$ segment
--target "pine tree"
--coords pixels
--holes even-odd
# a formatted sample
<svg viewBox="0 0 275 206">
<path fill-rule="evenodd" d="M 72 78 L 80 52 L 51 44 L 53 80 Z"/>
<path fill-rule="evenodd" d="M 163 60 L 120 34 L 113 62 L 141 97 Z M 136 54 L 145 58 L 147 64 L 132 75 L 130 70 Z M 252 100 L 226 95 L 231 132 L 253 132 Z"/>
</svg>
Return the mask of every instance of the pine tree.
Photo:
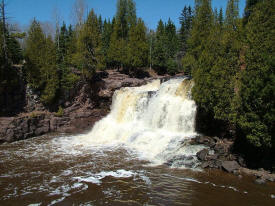
<svg viewBox="0 0 275 206">
<path fill-rule="evenodd" d="M 127 18 L 128 28 L 130 29 L 131 27 L 136 25 L 137 23 L 136 9 L 136 5 L 134 1 L 132 0 L 128 0 L 127 3 Z"/>
<path fill-rule="evenodd" d="M 129 39 L 129 31 L 131 27 L 136 25 L 136 9 L 135 4 L 133 0 L 118 0 L 117 3 L 117 9 L 115 21 L 114 20 L 113 32 L 111 36 L 110 45 L 108 54 L 109 58 L 112 63 L 113 66 L 117 68 L 123 68 L 127 63 L 127 46 Z"/>
<path fill-rule="evenodd" d="M 229 0 L 227 5 L 226 12 L 226 16 L 225 23 L 227 27 L 231 27 L 232 25 L 233 29 L 236 29 L 237 23 L 239 16 L 239 0 Z"/>
<path fill-rule="evenodd" d="M 126 63 L 127 55 L 127 41 L 119 36 L 119 26 L 115 21 L 114 28 L 114 29 L 111 36 L 110 42 L 110 46 L 108 52 L 108 57 L 113 67 L 118 69 L 123 67 L 127 62 Z"/>
<path fill-rule="evenodd" d="M 187 7 L 186 5 L 182 11 L 180 18 L 179 17 L 181 26 L 180 29 L 180 50 L 182 53 L 182 57 L 184 56 L 187 51 L 188 46 L 187 45 L 187 41 L 190 36 L 192 22 L 193 16 L 193 12 L 191 6 Z"/>
<path fill-rule="evenodd" d="M 111 24 L 110 20 L 108 21 L 107 22 L 105 18 L 103 25 L 102 34 L 102 51 L 104 58 L 105 65 L 108 67 L 112 67 L 112 64 L 108 57 L 108 51 L 110 46 L 111 36 L 113 32 L 112 22 Z"/>
<path fill-rule="evenodd" d="M 25 54 L 27 62 L 27 81 L 30 85 L 31 87 L 36 88 L 40 88 L 42 85 L 40 75 L 41 77 L 41 68 L 44 63 L 43 56 L 44 58 L 45 49 L 44 51 L 45 45 L 45 37 L 43 33 L 42 29 L 39 23 L 34 19 L 29 29 L 28 34 L 26 41 L 26 45 Z"/>
<path fill-rule="evenodd" d="M 275 2 L 272 0 L 266 0 L 258 3 L 251 8 L 245 29 L 246 39 L 245 44 L 247 49 L 245 55 L 245 68 L 243 68 L 241 75 L 241 83 L 239 91 L 238 125 L 241 129 L 242 133 L 250 143 L 256 147 L 261 147 L 262 149 L 275 148 L 275 140 L 274 136 L 275 132 L 274 128 L 275 116 L 275 72 L 274 74 L 275 60 L 274 58 L 275 54 L 275 28 L 274 24 L 275 12 Z"/>
<path fill-rule="evenodd" d="M 41 92 L 41 99 L 43 103 L 49 105 L 54 102 L 59 83 L 57 74 L 55 45 L 50 36 L 47 39 L 44 34 L 39 23 L 35 19 L 31 25 L 28 34 L 26 45 L 26 50 L 25 55 L 26 53 L 27 67 L 26 65 L 27 80 L 28 84 L 35 89 Z"/>
<path fill-rule="evenodd" d="M 243 19 L 244 26 L 248 21 L 248 19 L 250 16 L 254 6 L 258 3 L 264 0 L 246 0 L 246 5 Z"/>
<path fill-rule="evenodd" d="M 183 65 L 187 71 L 191 71 L 192 69 L 193 74 L 198 67 L 197 63 L 199 58 L 201 54 L 204 49 L 204 45 L 205 45 L 208 37 L 213 27 L 213 15 L 211 7 L 211 0 L 197 0 L 196 3 L 195 11 L 195 15 L 192 21 L 192 26 L 190 38 L 188 40 L 188 46 L 189 48 L 187 53 L 183 59 Z"/>
<path fill-rule="evenodd" d="M 197 68 L 194 73 L 195 85 L 193 89 L 193 96 L 200 108 L 201 112 L 206 114 L 209 122 L 213 121 L 220 127 L 226 127 L 221 130 L 228 130 L 229 127 L 234 127 L 234 114 L 232 106 L 232 100 L 235 95 L 235 79 L 240 67 L 239 62 L 240 48 L 241 48 L 238 28 L 240 27 L 238 16 L 238 1 L 233 0 L 229 0 L 228 3 L 226 17 L 225 21 L 227 25 L 223 26 L 219 21 L 213 21 L 213 25 L 207 38 L 202 48 L 203 49 L 198 59 Z"/>
<path fill-rule="evenodd" d="M 223 10 L 221 7 L 219 13 L 218 18 L 218 22 L 220 26 L 221 27 L 222 27 L 224 22 L 223 15 Z"/>
<path fill-rule="evenodd" d="M 130 31 L 129 32 L 129 36 L 128 53 L 127 51 L 128 59 L 128 63 L 127 65 L 134 69 L 135 69 L 147 66 L 148 62 L 148 56 L 149 48 L 147 43 L 146 34 L 146 28 L 143 21 L 139 18 L 137 24 L 131 27 Z"/>
<path fill-rule="evenodd" d="M 99 26 L 97 17 L 93 10 L 91 10 L 86 21 L 82 27 L 79 32 L 79 36 L 77 40 L 77 52 L 74 56 L 74 62 L 77 66 L 82 72 L 83 77 L 90 77 L 96 70 L 97 69 L 101 69 L 104 67 L 103 64 L 103 59 L 101 47 L 101 35 L 99 30 Z"/>
<path fill-rule="evenodd" d="M 178 68 L 177 69 L 176 54 L 178 53 L 179 47 L 178 48 L 179 42 L 178 37 L 176 32 L 176 28 L 174 24 L 169 17 L 167 24 L 165 26 L 165 33 L 166 39 L 165 37 L 166 42 L 164 42 L 166 48 L 167 58 L 167 63 L 166 68 L 167 66 L 167 72 L 171 74 L 175 74 L 177 72 Z"/>
<path fill-rule="evenodd" d="M 155 70 L 159 73 L 162 74 L 167 73 L 167 60 L 168 58 L 167 51 L 165 43 L 167 42 L 167 36 L 166 36 L 164 23 L 163 23 L 161 19 L 158 23 L 158 27 L 157 28 L 155 41 L 153 46 L 152 65 L 154 69 Z"/>
<path fill-rule="evenodd" d="M 45 39 L 44 52 L 43 56 L 39 58 L 43 58 L 44 62 L 41 66 L 40 69 L 40 75 L 42 86 L 43 84 L 42 91 L 41 100 L 44 104 L 49 105 L 53 103 L 55 99 L 58 87 L 59 87 L 59 81 L 57 73 L 57 71 L 55 45 L 50 35 L 49 37 Z"/>
</svg>

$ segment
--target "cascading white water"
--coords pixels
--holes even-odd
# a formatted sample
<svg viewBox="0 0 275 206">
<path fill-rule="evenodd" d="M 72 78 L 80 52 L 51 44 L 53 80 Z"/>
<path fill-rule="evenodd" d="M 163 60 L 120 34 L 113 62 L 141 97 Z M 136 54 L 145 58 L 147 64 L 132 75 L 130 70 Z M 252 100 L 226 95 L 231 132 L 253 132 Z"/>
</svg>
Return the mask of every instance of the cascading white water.
<svg viewBox="0 0 275 206">
<path fill-rule="evenodd" d="M 110 113 L 107 117 L 96 123 L 94 127 L 90 133 L 82 137 L 86 143 L 90 143 L 94 145 L 108 145 L 121 144 L 135 151 L 144 158 L 158 164 L 164 163 L 178 156 L 194 156 L 198 151 L 203 149 L 199 146 L 186 145 L 182 143 L 196 135 L 194 124 L 195 122 L 196 107 L 195 103 L 191 98 L 191 90 L 193 82 L 185 78 L 180 78 L 170 80 L 161 84 L 160 80 L 156 80 L 146 85 L 139 87 L 123 88 L 115 92 Z"/>
</svg>

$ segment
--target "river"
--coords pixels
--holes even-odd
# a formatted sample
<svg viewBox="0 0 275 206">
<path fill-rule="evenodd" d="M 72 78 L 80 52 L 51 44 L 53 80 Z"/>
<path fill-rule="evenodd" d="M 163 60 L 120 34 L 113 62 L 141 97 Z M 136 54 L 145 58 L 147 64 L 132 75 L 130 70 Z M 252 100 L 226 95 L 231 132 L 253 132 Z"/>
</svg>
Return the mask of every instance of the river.
<svg viewBox="0 0 275 206">
<path fill-rule="evenodd" d="M 164 83 L 156 81 L 144 86 L 135 88 L 123 88 L 114 94 L 112 107 L 109 115 L 95 125 L 90 133 L 71 136 L 64 134 L 57 134 L 47 135 L 9 144 L 0 145 L 0 205 L 121 205 L 209 205 L 213 206 L 250 205 L 275 205 L 275 183 L 269 183 L 262 185 L 255 184 L 252 177 L 245 176 L 241 178 L 234 175 L 217 170 L 201 170 L 195 154 L 205 146 L 187 144 L 189 139 L 197 135 L 195 128 L 195 122 L 196 106 L 190 95 L 193 82 L 186 79 L 175 79 Z"/>
</svg>

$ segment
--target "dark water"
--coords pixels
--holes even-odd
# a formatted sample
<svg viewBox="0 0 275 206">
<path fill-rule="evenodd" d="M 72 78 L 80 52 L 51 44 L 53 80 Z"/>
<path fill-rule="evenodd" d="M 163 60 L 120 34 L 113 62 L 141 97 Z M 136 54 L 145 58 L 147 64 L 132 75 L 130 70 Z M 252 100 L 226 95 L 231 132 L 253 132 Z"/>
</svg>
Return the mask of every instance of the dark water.
<svg viewBox="0 0 275 206">
<path fill-rule="evenodd" d="M 248 177 L 239 178 L 233 175 L 219 171 L 199 171 L 171 168 L 164 166 L 151 166 L 148 162 L 140 160 L 137 155 L 122 146 L 110 147 L 96 147 L 79 142 L 77 137 L 64 137 L 44 136 L 28 140 L 0 146 L 0 205 L 205 205 L 209 206 L 256 205 L 262 206 L 275 205 L 275 184 L 257 185 Z"/>
</svg>

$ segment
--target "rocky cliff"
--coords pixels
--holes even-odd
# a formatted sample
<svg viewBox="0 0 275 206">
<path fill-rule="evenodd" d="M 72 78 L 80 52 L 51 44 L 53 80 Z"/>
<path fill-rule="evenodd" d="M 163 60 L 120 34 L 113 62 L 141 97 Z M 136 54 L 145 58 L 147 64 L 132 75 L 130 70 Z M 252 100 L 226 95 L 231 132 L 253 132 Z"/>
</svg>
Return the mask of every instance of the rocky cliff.
<svg viewBox="0 0 275 206">
<path fill-rule="evenodd" d="M 63 105 L 63 109 L 61 113 L 48 112 L 41 104 L 37 95 L 33 93 L 28 87 L 26 90 L 26 101 L 25 112 L 13 117 L 0 117 L 0 143 L 7 142 L 11 142 L 45 134 L 51 132 L 79 133 L 89 129 L 93 126 L 94 123 L 106 115 L 109 111 L 114 91 L 122 87 L 130 87 L 139 86 L 148 82 L 151 78 L 143 79 L 131 78 L 127 75 L 112 70 L 108 70 L 104 72 L 99 72 L 89 81 L 85 82 L 81 82 L 70 92 L 68 100 L 62 103 Z"/>
</svg>

